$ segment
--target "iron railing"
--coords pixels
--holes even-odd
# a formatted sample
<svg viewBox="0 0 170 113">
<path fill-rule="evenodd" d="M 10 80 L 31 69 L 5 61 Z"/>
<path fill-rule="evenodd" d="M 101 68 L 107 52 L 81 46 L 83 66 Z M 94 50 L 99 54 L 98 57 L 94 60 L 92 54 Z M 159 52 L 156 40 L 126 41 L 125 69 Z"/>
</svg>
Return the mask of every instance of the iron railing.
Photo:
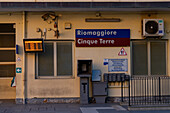
<svg viewBox="0 0 170 113">
<path fill-rule="evenodd" d="M 146 105 L 163 104 L 170 104 L 170 77 L 131 77 L 129 81 L 129 106 L 134 105 Z"/>
</svg>

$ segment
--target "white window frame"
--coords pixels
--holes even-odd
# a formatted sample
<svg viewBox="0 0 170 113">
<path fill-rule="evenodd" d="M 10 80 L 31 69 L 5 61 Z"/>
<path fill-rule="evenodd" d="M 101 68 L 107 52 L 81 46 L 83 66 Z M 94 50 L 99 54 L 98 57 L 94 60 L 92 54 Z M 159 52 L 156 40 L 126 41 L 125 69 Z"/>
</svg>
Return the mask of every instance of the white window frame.
<svg viewBox="0 0 170 113">
<path fill-rule="evenodd" d="M 75 49 L 74 45 L 74 41 L 44 41 L 44 43 L 53 43 L 53 46 L 54 50 L 53 48 L 54 58 L 54 76 L 38 76 L 38 53 L 35 54 L 35 58 L 36 56 L 35 61 L 35 67 L 36 65 L 35 70 L 36 78 L 74 78 L 74 47 Z M 61 75 L 57 75 L 57 43 L 60 42 L 58 43 L 63 42 L 61 43 L 66 42 L 67 43 L 68 42 L 72 43 L 72 75 L 67 75 L 63 76 Z"/>
<path fill-rule="evenodd" d="M 167 57 L 168 59 L 167 45 L 168 41 L 167 43 L 167 40 L 161 40 L 157 39 L 159 40 L 131 40 L 131 75 L 134 76 L 138 77 L 143 76 L 155 76 L 153 77 L 158 76 L 167 76 L 168 70 L 167 61 L 168 61 Z M 147 46 L 147 52 L 148 62 L 147 60 L 148 64 L 148 74 L 146 75 L 133 75 L 133 58 L 132 54 L 133 56 L 132 43 L 135 42 L 143 42 L 141 41 L 146 42 Z M 165 42 L 165 46 L 166 60 L 165 64 L 166 66 L 166 74 L 164 75 L 151 75 L 151 52 L 150 43 L 153 42 Z"/>
</svg>

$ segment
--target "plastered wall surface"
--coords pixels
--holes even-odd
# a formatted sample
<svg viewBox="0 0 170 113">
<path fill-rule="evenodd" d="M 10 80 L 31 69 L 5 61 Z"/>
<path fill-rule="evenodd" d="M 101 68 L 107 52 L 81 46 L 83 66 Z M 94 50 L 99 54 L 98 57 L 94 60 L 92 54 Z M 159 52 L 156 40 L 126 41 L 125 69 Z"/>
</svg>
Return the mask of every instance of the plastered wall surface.
<svg viewBox="0 0 170 113">
<path fill-rule="evenodd" d="M 0 79 L 0 99 L 15 99 L 16 97 L 16 88 L 14 87 L 9 86 L 11 85 L 10 82 L 11 84 L 11 79 L 10 78 L 8 79 Z"/>
<path fill-rule="evenodd" d="M 51 98 L 70 97 L 79 97 L 80 95 L 80 86 L 79 79 L 77 76 L 77 60 L 82 59 L 89 59 L 93 60 L 93 69 L 99 69 L 103 72 L 101 73 L 103 74 L 108 72 L 108 66 L 104 66 L 103 64 L 103 60 L 106 59 L 128 58 L 128 70 L 127 74 L 131 74 L 130 67 L 130 47 L 124 47 L 125 51 L 127 52 L 127 56 L 118 56 L 119 51 L 123 47 L 93 47 L 95 48 L 89 47 L 75 47 L 74 50 L 74 68 L 73 66 L 74 73 L 73 78 L 59 79 L 53 78 L 55 79 L 35 79 L 35 64 L 35 55 L 33 54 L 27 54 L 27 71 L 27 80 L 28 84 L 27 89 L 28 98 L 32 98 L 36 97 L 40 98 L 47 97 Z M 123 21 L 119 22 L 111 23 L 89 23 L 85 22 L 85 18 L 95 17 L 95 13 L 94 12 L 88 13 L 90 12 L 79 13 L 73 12 L 75 13 L 65 13 L 57 12 L 55 13 L 60 15 L 59 20 L 59 29 L 60 35 L 59 39 L 71 39 L 75 40 L 75 29 L 130 29 L 131 35 L 131 39 L 142 39 L 141 23 L 143 18 L 156 18 L 163 17 L 163 19 L 168 20 L 168 18 L 163 16 L 165 16 L 168 14 L 161 14 L 161 16 L 158 14 L 153 13 L 150 17 L 148 17 L 148 14 L 142 13 L 132 13 L 132 14 L 125 12 L 124 14 L 123 12 L 119 13 L 102 13 L 102 17 L 110 17 L 119 18 Z M 41 19 L 41 17 L 43 13 L 28 13 L 27 20 L 28 29 L 27 34 L 27 38 L 35 38 L 40 37 L 40 33 L 37 33 L 36 30 L 37 26 L 43 30 L 45 28 L 53 28 L 53 24 L 49 24 Z M 110 87 L 109 90 L 109 96 L 119 96 L 120 94 L 120 88 Z M 64 30 L 64 24 L 69 21 L 72 25 L 72 29 L 68 30 Z M 50 31 L 51 32 L 47 32 L 47 39 L 54 39 L 57 37 L 54 37 L 54 33 Z M 90 89 L 90 96 L 92 96 L 91 87 Z M 167 33 L 166 37 L 168 40 L 168 35 Z M 116 87 L 120 87 L 120 85 L 116 85 Z"/>
<path fill-rule="evenodd" d="M 20 57 L 21 61 L 16 61 L 16 67 L 21 67 L 26 73 L 26 78 L 25 83 L 26 81 L 25 90 L 26 98 L 53 98 L 76 97 L 80 97 L 80 81 L 78 76 L 77 78 L 77 60 L 82 59 L 89 59 L 93 60 L 93 69 L 100 69 L 102 72 L 102 74 L 108 72 L 108 66 L 103 65 L 103 59 L 107 59 L 128 58 L 128 70 L 127 74 L 131 74 L 130 62 L 130 47 L 124 47 L 124 48 L 128 56 L 118 56 L 119 51 L 122 47 L 74 47 L 73 51 L 74 61 L 74 68 L 73 66 L 74 73 L 72 78 L 47 78 L 35 79 L 35 53 L 28 53 L 28 54 L 23 53 L 23 17 L 22 13 L 11 13 L 9 16 L 9 13 L 0 13 L 0 23 L 16 23 L 16 42 L 19 46 L 19 54 L 16 55 L 16 58 Z M 62 40 L 68 39 L 75 40 L 75 29 L 130 29 L 131 35 L 131 39 L 142 39 L 141 32 L 142 34 L 141 27 L 141 22 L 143 18 L 163 18 L 165 22 L 165 31 L 166 35 L 162 39 L 169 39 L 170 23 L 170 19 L 169 12 L 159 12 L 155 13 L 155 12 L 150 13 L 150 17 L 148 15 L 148 13 L 134 12 L 133 13 L 127 12 L 102 12 L 102 17 L 120 18 L 122 22 L 104 23 L 89 23 L 85 22 L 85 18 L 95 17 L 95 12 L 64 12 L 65 13 L 59 12 L 55 13 L 60 15 L 59 20 L 59 29 L 60 35 L 59 39 L 64 39 Z M 45 28 L 53 28 L 53 24 L 49 24 L 40 17 L 46 12 L 28 12 L 26 18 L 26 38 L 40 38 L 40 33 L 36 33 L 36 28 L 41 28 L 42 30 Z M 24 74 L 23 72 L 20 74 L 16 74 L 17 83 L 16 92 L 16 98 L 23 98 L 24 94 L 24 89 L 23 78 Z M 109 96 L 120 96 L 120 89 L 118 83 L 109 88 Z M 57 39 L 54 36 L 54 32 L 50 31 L 47 31 L 47 39 Z M 65 30 L 64 26 L 66 22 L 72 23 L 72 28 L 69 30 Z M 23 59 L 24 54 L 26 55 L 26 70 L 24 70 Z M 170 63 L 169 58 L 169 51 L 167 60 L 168 70 L 170 69 L 169 66 Z M 167 52 L 169 48 L 170 43 L 168 42 Z M 92 96 L 91 87 L 90 89 L 90 96 Z M 169 76 L 169 70 L 168 73 Z"/>
<path fill-rule="evenodd" d="M 49 97 L 53 98 L 60 97 L 79 97 L 80 95 L 80 88 L 79 79 L 77 76 L 77 60 L 82 59 L 89 59 L 93 60 L 93 69 L 100 69 L 102 72 L 102 74 L 108 72 L 108 66 L 104 66 L 103 63 L 103 59 L 110 58 L 129 58 L 130 56 L 130 47 L 125 47 L 125 49 L 128 54 L 128 56 L 124 56 L 122 57 L 118 56 L 119 50 L 120 52 L 121 47 L 113 47 L 115 48 L 109 47 L 103 48 L 97 47 L 91 48 L 93 47 L 76 47 L 74 51 L 75 60 L 73 69 L 75 74 L 74 73 L 74 78 L 68 79 L 35 79 L 35 66 L 34 68 L 35 60 L 35 55 L 33 54 L 27 54 L 27 71 L 27 81 L 28 85 L 27 90 L 28 98 L 32 98 L 36 97 L 40 98 L 45 97 Z M 126 23 L 129 21 L 124 19 L 129 15 L 126 16 L 120 15 L 104 15 L 102 16 L 111 17 L 119 17 L 123 19 L 123 22 L 119 23 L 86 23 L 85 20 L 86 17 L 95 17 L 94 13 L 89 14 L 87 13 L 82 14 L 80 13 L 72 13 L 74 14 L 67 13 L 63 14 L 57 13 L 61 15 L 63 15 L 59 17 L 59 29 L 60 35 L 59 39 L 71 39 L 75 40 L 75 29 L 131 29 L 131 27 L 135 28 L 137 24 L 132 24 L 134 25 L 130 27 Z M 28 13 L 27 20 L 28 27 L 28 31 L 27 38 L 40 38 L 40 33 L 37 33 L 36 30 L 37 26 L 43 30 L 45 28 L 53 28 L 53 24 L 49 24 L 41 19 L 42 14 L 36 13 Z M 64 27 L 65 22 L 69 22 L 73 25 L 71 30 L 65 30 Z M 54 34 L 53 32 L 47 32 L 47 39 L 55 39 Z M 139 35 L 132 30 L 132 32 L 134 32 L 132 36 L 135 35 Z M 131 16 L 133 17 L 128 18 L 130 22 L 130 20 L 136 15 Z M 138 29 L 134 29 L 138 32 L 141 32 Z M 128 63 L 130 67 L 130 60 L 128 60 Z M 130 68 L 128 68 L 128 73 L 130 72 Z M 92 95 L 90 91 L 90 96 Z"/>
</svg>

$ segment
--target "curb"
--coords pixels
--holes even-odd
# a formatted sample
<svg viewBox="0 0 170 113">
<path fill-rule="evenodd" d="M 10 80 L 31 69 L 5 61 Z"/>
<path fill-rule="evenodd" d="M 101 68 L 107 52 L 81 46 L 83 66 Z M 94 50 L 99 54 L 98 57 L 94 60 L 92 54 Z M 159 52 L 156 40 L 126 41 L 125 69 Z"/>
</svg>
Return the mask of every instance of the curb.
<svg viewBox="0 0 170 113">
<path fill-rule="evenodd" d="M 164 106 L 159 105 L 161 106 L 156 105 L 158 106 L 129 106 L 128 109 L 129 111 L 142 110 L 170 110 L 170 105 Z"/>
</svg>

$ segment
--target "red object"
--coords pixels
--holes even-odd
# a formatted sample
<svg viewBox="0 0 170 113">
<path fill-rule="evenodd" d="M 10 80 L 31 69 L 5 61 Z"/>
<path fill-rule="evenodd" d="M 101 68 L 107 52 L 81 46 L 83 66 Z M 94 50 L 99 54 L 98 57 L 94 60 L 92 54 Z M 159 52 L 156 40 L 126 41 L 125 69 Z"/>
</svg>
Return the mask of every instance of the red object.
<svg viewBox="0 0 170 113">
<path fill-rule="evenodd" d="M 55 21 L 54 26 L 54 28 L 57 28 L 57 23 Z"/>
<path fill-rule="evenodd" d="M 76 47 L 119 47 L 126 46 L 130 46 L 130 38 L 76 38 Z"/>
<path fill-rule="evenodd" d="M 121 48 L 120 52 L 117 54 L 120 56 L 126 56 L 127 54 L 124 48 Z"/>
</svg>

